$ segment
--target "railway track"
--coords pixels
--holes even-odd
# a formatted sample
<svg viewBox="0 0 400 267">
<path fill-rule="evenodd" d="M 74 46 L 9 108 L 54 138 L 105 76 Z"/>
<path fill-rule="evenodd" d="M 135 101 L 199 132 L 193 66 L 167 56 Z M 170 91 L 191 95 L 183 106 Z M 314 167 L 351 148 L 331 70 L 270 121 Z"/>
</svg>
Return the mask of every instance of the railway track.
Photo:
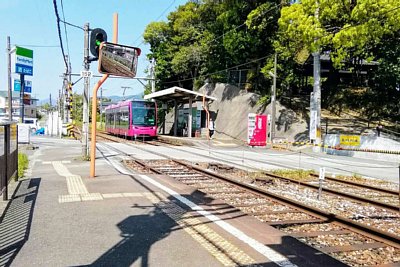
<svg viewBox="0 0 400 267">
<path fill-rule="evenodd" d="M 357 183 L 330 177 L 327 177 L 327 182 L 324 182 L 323 188 L 324 192 L 347 198 L 356 201 L 369 204 L 395 212 L 399 211 L 400 205 L 392 204 L 399 201 L 398 192 L 392 190 L 370 186 L 366 184 Z M 293 179 L 286 177 L 276 175 L 270 172 L 267 172 L 254 168 L 255 171 L 264 173 L 266 176 L 275 178 L 298 184 L 316 190 L 320 187 L 314 183 L 316 181 L 301 181 L 297 179 Z M 155 146 L 165 145 L 167 143 L 156 141 L 147 141 L 139 143 L 149 144 Z M 122 139 L 106 135 L 105 138 L 113 141 L 118 142 Z M 155 153 L 154 151 L 148 150 L 141 147 L 136 147 L 151 153 Z M 228 164 L 232 164 L 232 162 L 222 160 Z M 164 156 L 166 154 L 158 153 L 159 156 Z M 262 181 L 265 178 L 261 177 L 257 179 Z M 179 148 L 178 150 L 188 153 L 188 152 Z M 334 183 L 341 185 L 342 186 L 333 186 Z M 221 158 L 215 160 L 221 161 Z M 131 142 L 127 143 L 131 145 Z"/>
<path fill-rule="evenodd" d="M 398 192 L 390 190 L 384 190 L 367 185 L 357 184 L 338 182 L 332 180 L 328 180 L 328 182 L 323 182 L 322 190 L 329 193 L 358 201 L 365 203 L 370 204 L 396 212 L 400 210 L 400 206 L 391 204 L 399 201 Z M 317 184 L 315 184 L 316 180 L 308 181 L 302 181 L 298 179 L 294 179 L 281 176 L 273 174 L 269 172 L 263 172 L 266 176 L 298 184 L 315 190 L 319 190 L 320 186 Z M 263 178 L 255 178 L 261 181 L 263 181 Z M 336 186 L 331 185 L 336 183 Z"/>
<path fill-rule="evenodd" d="M 228 156 L 235 159 L 244 161 L 250 161 L 258 163 L 271 165 L 275 166 L 294 170 L 298 170 L 300 168 L 296 167 L 290 166 L 286 164 L 273 163 L 267 160 L 258 159 L 246 157 L 244 155 L 238 156 L 233 154 L 214 150 L 212 153 L 214 155 Z M 361 183 L 354 182 L 333 177 L 327 177 L 326 181 L 327 180 L 341 182 L 349 184 L 353 184 L 355 186 L 359 186 L 364 188 L 368 188 L 364 183 L 368 180 L 364 179 Z M 383 183 L 380 184 L 382 191 L 391 194 L 399 194 L 399 188 L 393 189 L 383 187 Z M 224 160 L 217 156 L 208 155 L 208 157 L 217 160 L 224 162 L 229 163 L 229 160 Z M 208 152 L 208 150 L 203 148 L 195 147 L 191 147 L 192 150 L 197 150 L 205 152 Z M 376 185 L 371 187 L 375 190 L 381 190 L 377 183 Z M 259 171 L 259 169 L 246 166 L 246 169 L 252 169 L 255 171 Z M 187 151 L 174 147 L 173 149 L 182 151 L 183 152 L 187 152 Z M 334 167 L 329 167 L 331 168 L 340 170 L 342 170 Z M 369 168 L 366 165 L 365 168 Z M 307 154 L 302 153 L 306 156 Z M 233 163 L 237 166 L 238 164 Z M 362 165 L 358 167 L 363 167 Z M 259 156 L 262 157 L 262 155 Z M 392 168 L 398 168 L 397 167 Z"/>
<path fill-rule="evenodd" d="M 130 165 L 141 172 L 145 170 L 170 176 L 197 189 L 206 193 L 211 197 L 221 199 L 227 203 L 267 223 L 284 231 L 306 243 L 352 266 L 370 265 L 386 263 L 393 263 L 387 260 L 400 261 L 400 253 L 399 236 L 378 229 L 345 217 L 327 212 L 261 188 L 253 184 L 244 183 L 202 168 L 169 158 L 165 161 L 153 161 L 145 162 L 135 159 L 131 161 Z M 167 155 L 158 154 L 167 159 Z M 148 152 L 153 153 L 155 152 L 140 148 Z M 117 152 L 127 155 L 122 150 Z M 359 252 L 365 256 L 360 257 Z"/>
</svg>

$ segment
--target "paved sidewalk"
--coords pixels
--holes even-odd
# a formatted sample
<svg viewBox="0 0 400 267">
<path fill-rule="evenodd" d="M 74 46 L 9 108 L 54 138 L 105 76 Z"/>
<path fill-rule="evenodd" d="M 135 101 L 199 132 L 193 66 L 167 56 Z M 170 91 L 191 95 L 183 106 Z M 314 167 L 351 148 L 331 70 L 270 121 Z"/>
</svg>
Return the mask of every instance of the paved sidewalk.
<svg viewBox="0 0 400 267">
<path fill-rule="evenodd" d="M 40 148 L 29 152 L 28 150 L 31 168 L 27 173 L 27 177 L 15 183 L 16 189 L 12 200 L 8 203 L 0 222 L 0 266 L 150 266 L 223 266 L 220 262 L 201 247 L 199 243 L 188 237 L 178 224 L 154 205 L 164 196 L 157 190 L 115 170 L 103 157 L 96 161 L 98 178 L 89 179 L 89 162 L 80 160 L 81 145 L 79 141 L 40 137 L 35 137 L 33 143 Z"/>
<path fill-rule="evenodd" d="M 0 266 L 183 266 L 266 266 L 270 267 L 281 266 L 287 267 L 304 266 L 344 266 L 341 263 L 307 246 L 293 238 L 259 221 L 220 201 L 208 197 L 202 193 L 167 176 L 133 173 L 125 168 L 121 163 L 123 159 L 115 149 L 104 144 L 97 144 L 96 178 L 89 178 L 89 162 L 81 160 L 81 145 L 80 141 L 43 137 L 34 137 L 32 143 L 39 148 L 28 152 L 30 165 L 25 178 L 15 183 L 15 192 L 8 203 L 0 220 Z M 137 150 L 132 146 L 121 144 L 115 144 L 121 149 L 132 154 L 143 155 L 143 151 Z"/>
</svg>

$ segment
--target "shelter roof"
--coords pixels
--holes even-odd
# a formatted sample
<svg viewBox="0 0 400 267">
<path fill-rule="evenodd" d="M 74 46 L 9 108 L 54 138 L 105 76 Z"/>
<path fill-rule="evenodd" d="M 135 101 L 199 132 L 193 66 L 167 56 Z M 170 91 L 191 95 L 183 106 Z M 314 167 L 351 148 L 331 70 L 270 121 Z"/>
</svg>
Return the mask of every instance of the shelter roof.
<svg viewBox="0 0 400 267">
<path fill-rule="evenodd" d="M 179 102 L 184 102 L 188 101 L 190 97 L 195 100 L 195 99 L 199 99 L 200 100 L 205 96 L 206 100 L 210 100 L 214 101 L 218 99 L 217 98 L 209 96 L 196 92 L 186 89 L 179 87 L 175 86 L 170 88 L 155 92 L 144 96 L 144 99 L 153 99 L 163 101 L 167 101 L 176 100 Z"/>
</svg>

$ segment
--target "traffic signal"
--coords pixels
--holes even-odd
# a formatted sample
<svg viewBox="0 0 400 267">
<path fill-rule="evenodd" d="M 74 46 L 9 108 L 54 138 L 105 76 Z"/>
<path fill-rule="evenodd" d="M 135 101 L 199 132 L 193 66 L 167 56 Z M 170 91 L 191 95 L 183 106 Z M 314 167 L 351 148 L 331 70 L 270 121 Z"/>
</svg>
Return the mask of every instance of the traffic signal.
<svg viewBox="0 0 400 267">
<path fill-rule="evenodd" d="M 96 28 L 91 31 L 90 40 L 90 51 L 95 58 L 98 59 L 99 55 L 99 47 L 102 42 L 106 42 L 107 40 L 107 34 L 104 30 L 100 28 Z"/>
</svg>

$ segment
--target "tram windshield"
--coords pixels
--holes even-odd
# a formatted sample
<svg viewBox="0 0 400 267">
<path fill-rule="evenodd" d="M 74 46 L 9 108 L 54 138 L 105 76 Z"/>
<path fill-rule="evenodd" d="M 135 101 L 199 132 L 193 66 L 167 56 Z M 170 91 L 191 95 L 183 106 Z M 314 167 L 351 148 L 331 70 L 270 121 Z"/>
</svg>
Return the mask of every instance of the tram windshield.
<svg viewBox="0 0 400 267">
<path fill-rule="evenodd" d="M 132 124 L 136 126 L 155 126 L 156 124 L 156 115 L 155 113 L 156 111 L 154 102 L 132 102 Z"/>
</svg>

